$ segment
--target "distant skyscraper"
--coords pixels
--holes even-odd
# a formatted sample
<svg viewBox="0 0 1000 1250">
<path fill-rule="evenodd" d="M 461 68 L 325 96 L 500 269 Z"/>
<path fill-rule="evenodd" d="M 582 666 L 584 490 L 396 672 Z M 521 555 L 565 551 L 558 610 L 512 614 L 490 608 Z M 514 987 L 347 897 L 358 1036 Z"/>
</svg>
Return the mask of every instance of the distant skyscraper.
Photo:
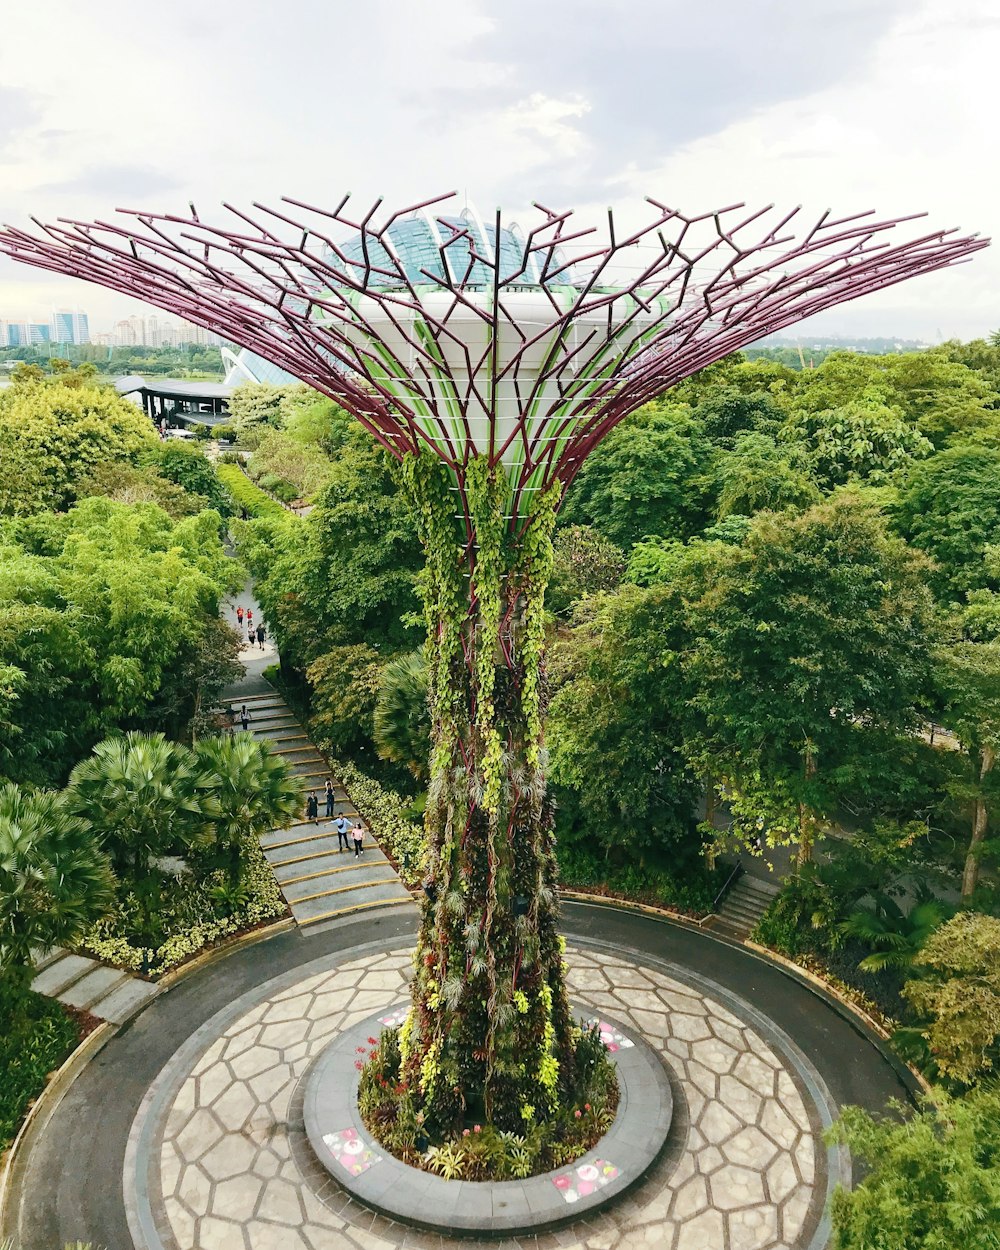
<svg viewBox="0 0 1000 1250">
<path fill-rule="evenodd" d="M 131 319 L 123 319 L 116 322 L 114 334 L 115 346 L 136 346 L 135 330 Z"/>
<path fill-rule="evenodd" d="M 60 344 L 81 344 L 90 342 L 88 315 L 80 310 L 71 310 L 61 309 L 53 312 L 51 330 L 51 341 Z"/>
<path fill-rule="evenodd" d="M 161 345 L 162 336 L 160 323 L 157 315 L 152 315 L 145 320 L 145 345 L 154 348 L 159 348 Z"/>
<path fill-rule="evenodd" d="M 7 330 L 6 345 L 16 347 L 33 346 L 51 341 L 51 328 L 49 324 L 26 322 L 7 322 Z"/>
</svg>

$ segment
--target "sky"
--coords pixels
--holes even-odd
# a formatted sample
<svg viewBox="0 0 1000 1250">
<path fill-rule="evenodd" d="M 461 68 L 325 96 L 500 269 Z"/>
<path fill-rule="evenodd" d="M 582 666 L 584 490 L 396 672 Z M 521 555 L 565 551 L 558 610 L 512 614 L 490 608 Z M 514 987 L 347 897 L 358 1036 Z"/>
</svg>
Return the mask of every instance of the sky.
<svg viewBox="0 0 1000 1250">
<path fill-rule="evenodd" d="M 149 6 L 130 0 L 50 0 L 6 7 L 0 44 L 0 221 L 25 227 L 31 218 L 105 218 L 116 206 L 182 212 L 191 200 L 209 218 L 224 199 L 243 204 L 288 195 L 313 203 L 336 202 L 349 190 L 362 202 L 410 203 L 454 189 L 489 215 L 497 205 L 524 225 L 534 200 L 600 222 L 611 204 L 626 222 L 639 214 L 647 194 L 692 214 L 738 201 L 844 214 L 873 207 L 883 217 L 926 210 L 931 224 L 1000 237 L 1000 142 L 995 110 L 1000 28 L 999 0 L 520 0 L 172 0 Z M 824 312 L 803 328 L 809 334 L 972 338 L 1000 328 L 1000 244 L 963 265 Z M 123 296 L 0 260 L 0 317 L 46 319 L 54 306 L 83 307 L 98 331 L 143 307 Z"/>
</svg>

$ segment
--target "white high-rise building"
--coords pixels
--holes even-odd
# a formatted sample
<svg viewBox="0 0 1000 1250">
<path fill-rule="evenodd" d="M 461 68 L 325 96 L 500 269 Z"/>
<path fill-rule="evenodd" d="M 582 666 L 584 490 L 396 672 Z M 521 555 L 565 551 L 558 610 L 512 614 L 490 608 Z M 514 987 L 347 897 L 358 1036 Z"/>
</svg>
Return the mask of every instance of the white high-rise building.
<svg viewBox="0 0 1000 1250">
<path fill-rule="evenodd" d="M 60 344 L 82 344 L 90 342 L 89 322 L 88 315 L 81 310 L 58 309 L 53 311 L 51 321 L 51 341 Z"/>
</svg>

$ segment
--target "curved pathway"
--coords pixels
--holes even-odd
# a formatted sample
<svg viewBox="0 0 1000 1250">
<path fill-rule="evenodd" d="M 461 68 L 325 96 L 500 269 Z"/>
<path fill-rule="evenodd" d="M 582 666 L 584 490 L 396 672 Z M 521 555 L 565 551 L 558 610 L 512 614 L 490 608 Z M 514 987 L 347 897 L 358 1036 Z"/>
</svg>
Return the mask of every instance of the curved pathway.
<svg viewBox="0 0 1000 1250">
<path fill-rule="evenodd" d="M 164 1068 L 199 1028 L 242 996 L 280 975 L 297 980 L 296 971 L 319 958 L 332 969 L 350 964 L 353 952 L 372 942 L 405 948 L 413 939 L 414 915 L 409 907 L 343 919 L 325 931 L 291 931 L 235 953 L 170 989 L 112 1039 L 78 1078 L 40 1134 L 28 1158 L 21 1159 L 5 1233 L 17 1235 L 22 1250 L 43 1250 L 75 1236 L 120 1250 L 132 1247 L 122 1190 L 126 1145 L 139 1105 Z M 808 1064 L 820 1075 L 834 1104 L 855 1103 L 880 1110 L 889 1098 L 911 1094 L 905 1071 L 887 1058 L 860 1024 L 799 980 L 749 952 L 683 926 L 604 908 L 574 904 L 565 906 L 563 928 L 569 938 L 600 944 L 591 954 L 597 981 L 602 962 L 600 947 L 616 952 L 604 958 L 609 971 L 630 951 L 638 963 L 667 961 L 751 1005 L 760 1016 L 775 1022 Z M 566 1244 L 550 1237 L 538 1239 L 539 1250 L 548 1242 Z"/>
</svg>

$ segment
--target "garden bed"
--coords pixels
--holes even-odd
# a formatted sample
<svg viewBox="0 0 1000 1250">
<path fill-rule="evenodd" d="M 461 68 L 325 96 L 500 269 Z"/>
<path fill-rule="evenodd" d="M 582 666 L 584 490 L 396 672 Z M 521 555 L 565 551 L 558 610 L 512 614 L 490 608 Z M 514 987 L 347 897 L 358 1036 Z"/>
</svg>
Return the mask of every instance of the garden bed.
<svg viewBox="0 0 1000 1250">
<path fill-rule="evenodd" d="M 117 967 L 156 979 L 224 941 L 259 928 L 288 913 L 287 904 L 256 840 L 249 842 L 244 853 L 245 871 L 243 896 L 238 902 L 227 898 L 223 885 L 224 874 L 216 872 L 199 879 L 190 873 L 177 877 L 163 875 L 157 917 L 161 930 L 159 942 L 142 943 L 139 902 L 133 893 L 125 892 L 111 913 L 98 923 L 75 944 L 75 949 Z"/>
</svg>

